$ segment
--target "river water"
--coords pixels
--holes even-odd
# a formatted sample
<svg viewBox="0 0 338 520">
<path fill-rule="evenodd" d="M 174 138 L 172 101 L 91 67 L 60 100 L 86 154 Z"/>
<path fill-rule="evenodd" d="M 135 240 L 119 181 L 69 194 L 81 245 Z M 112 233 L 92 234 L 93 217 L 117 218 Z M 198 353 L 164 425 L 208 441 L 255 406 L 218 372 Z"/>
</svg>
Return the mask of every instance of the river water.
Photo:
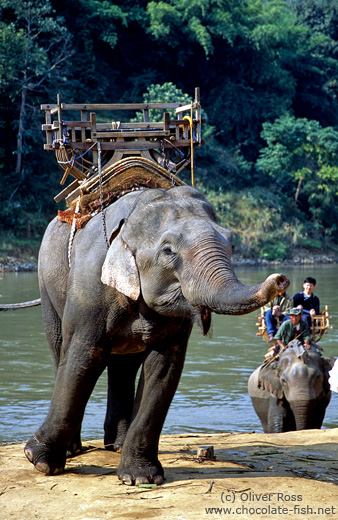
<svg viewBox="0 0 338 520">
<path fill-rule="evenodd" d="M 202 336 L 198 328 L 194 329 L 190 341 L 184 370 L 179 387 L 170 409 L 162 433 L 262 431 L 261 425 L 252 407 L 247 391 L 247 381 L 250 374 L 263 360 L 268 345 L 256 335 L 257 329 L 255 325 L 257 312 L 242 316 L 213 316 L 212 335 L 206 338 Z M 0 443 L 24 441 L 34 433 L 46 416 L 53 387 L 54 372 L 43 329 L 40 307 L 15 311 L 0 312 Z M 320 341 L 326 355 L 338 357 L 338 304 L 337 299 L 338 269 L 336 265 L 320 265 L 314 266 L 252 267 L 238 267 L 235 272 L 242 282 L 249 285 L 260 283 L 269 274 L 280 270 L 292 281 L 288 291 L 291 296 L 302 289 L 303 278 L 313 275 L 317 280 L 316 293 L 323 305 L 328 304 L 333 329 Z M 1 273 L 0 278 L 0 303 L 11 303 L 39 298 L 39 293 L 36 273 Z M 88 404 L 83 422 L 82 439 L 102 438 L 106 401 L 106 373 L 102 374 Z M 323 428 L 338 427 L 338 394 L 333 393 L 326 415 Z"/>
</svg>

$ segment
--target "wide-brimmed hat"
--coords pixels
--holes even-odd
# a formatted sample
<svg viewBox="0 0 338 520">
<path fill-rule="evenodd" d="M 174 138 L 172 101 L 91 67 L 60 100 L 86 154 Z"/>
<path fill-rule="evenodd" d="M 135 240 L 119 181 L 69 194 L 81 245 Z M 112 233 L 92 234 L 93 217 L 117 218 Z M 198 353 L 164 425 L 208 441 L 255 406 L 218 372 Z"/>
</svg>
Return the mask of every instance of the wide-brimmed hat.
<svg viewBox="0 0 338 520">
<path fill-rule="evenodd" d="M 290 317 L 290 315 L 301 315 L 302 313 L 302 309 L 297 308 L 293 308 L 287 313 Z"/>
</svg>

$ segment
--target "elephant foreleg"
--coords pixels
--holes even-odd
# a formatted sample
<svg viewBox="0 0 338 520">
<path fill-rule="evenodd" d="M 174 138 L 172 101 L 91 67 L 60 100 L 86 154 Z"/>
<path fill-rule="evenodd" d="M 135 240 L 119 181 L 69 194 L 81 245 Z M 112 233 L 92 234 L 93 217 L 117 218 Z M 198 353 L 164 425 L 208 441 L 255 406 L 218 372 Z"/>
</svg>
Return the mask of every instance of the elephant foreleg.
<svg viewBox="0 0 338 520">
<path fill-rule="evenodd" d="M 163 470 L 158 458 L 158 443 L 163 424 L 180 379 L 184 363 L 188 335 L 182 331 L 184 336 L 184 342 L 180 340 L 165 347 L 147 352 L 143 365 L 142 376 L 142 395 L 138 397 L 136 405 L 136 413 L 128 430 L 122 450 L 121 461 L 118 470 L 118 478 L 128 485 L 150 483 L 159 484 L 163 482 Z"/>
<path fill-rule="evenodd" d="M 106 449 L 113 451 L 121 451 L 130 423 L 134 406 L 135 390 L 135 381 L 138 370 L 142 363 L 144 357 L 144 353 L 139 354 L 121 355 L 112 356 L 109 362 L 108 369 L 108 392 L 106 416 L 104 426 L 104 444 Z"/>
<path fill-rule="evenodd" d="M 292 412 L 286 407 L 286 403 L 282 400 L 275 397 L 271 395 L 269 401 L 269 405 L 267 423 L 267 429 L 264 433 L 280 433 L 286 431 L 291 431 L 296 429 L 291 425 L 292 419 Z"/>
<path fill-rule="evenodd" d="M 62 324 L 61 319 L 54 306 L 50 300 L 49 296 L 42 283 L 41 283 L 40 288 L 42 303 L 42 313 L 46 337 L 53 360 L 55 377 L 56 379 L 59 364 L 60 362 L 60 355 L 62 347 Z M 67 457 L 73 456 L 82 450 L 81 435 L 81 428 L 79 428 L 70 443 L 67 449 Z"/>
<path fill-rule="evenodd" d="M 313 414 L 311 428 L 316 429 L 320 429 L 322 426 L 325 416 L 326 409 L 330 401 L 331 396 L 331 392 L 327 393 L 324 398 L 318 401 L 314 409 Z"/>
</svg>

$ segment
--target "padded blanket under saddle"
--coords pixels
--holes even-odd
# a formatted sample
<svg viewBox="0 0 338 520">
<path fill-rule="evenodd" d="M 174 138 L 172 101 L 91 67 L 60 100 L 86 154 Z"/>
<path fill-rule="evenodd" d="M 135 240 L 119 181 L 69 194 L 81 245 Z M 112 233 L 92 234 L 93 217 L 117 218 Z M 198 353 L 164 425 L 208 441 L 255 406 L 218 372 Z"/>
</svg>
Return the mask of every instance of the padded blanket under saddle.
<svg viewBox="0 0 338 520">
<path fill-rule="evenodd" d="M 186 184 L 180 179 L 152 161 L 142 157 L 124 158 L 102 171 L 101 180 L 98 173 L 83 181 L 79 187 L 67 197 L 67 202 L 70 207 L 76 206 L 76 200 L 80 195 L 80 202 L 79 211 L 82 213 L 91 213 L 97 211 L 103 205 L 105 206 L 113 202 L 124 194 L 134 190 L 146 188 L 159 188 L 168 189 L 172 187 Z"/>
</svg>

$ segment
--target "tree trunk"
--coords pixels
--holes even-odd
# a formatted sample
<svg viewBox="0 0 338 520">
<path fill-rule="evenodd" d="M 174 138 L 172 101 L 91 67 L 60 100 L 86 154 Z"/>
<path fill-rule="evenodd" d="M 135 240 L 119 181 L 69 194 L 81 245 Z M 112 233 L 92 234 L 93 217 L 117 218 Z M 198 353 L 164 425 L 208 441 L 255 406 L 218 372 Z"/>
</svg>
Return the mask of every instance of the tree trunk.
<svg viewBox="0 0 338 520">
<path fill-rule="evenodd" d="M 296 207 L 298 200 L 301 184 L 303 180 L 303 178 L 304 177 L 300 176 L 298 182 L 295 195 L 295 204 L 294 202 L 295 207 Z"/>
<path fill-rule="evenodd" d="M 24 124 L 24 120 L 26 108 L 27 87 L 24 85 L 22 89 L 20 110 L 18 127 L 17 142 L 17 152 L 16 171 L 17 175 L 21 173 L 22 164 L 23 144 Z"/>
</svg>

